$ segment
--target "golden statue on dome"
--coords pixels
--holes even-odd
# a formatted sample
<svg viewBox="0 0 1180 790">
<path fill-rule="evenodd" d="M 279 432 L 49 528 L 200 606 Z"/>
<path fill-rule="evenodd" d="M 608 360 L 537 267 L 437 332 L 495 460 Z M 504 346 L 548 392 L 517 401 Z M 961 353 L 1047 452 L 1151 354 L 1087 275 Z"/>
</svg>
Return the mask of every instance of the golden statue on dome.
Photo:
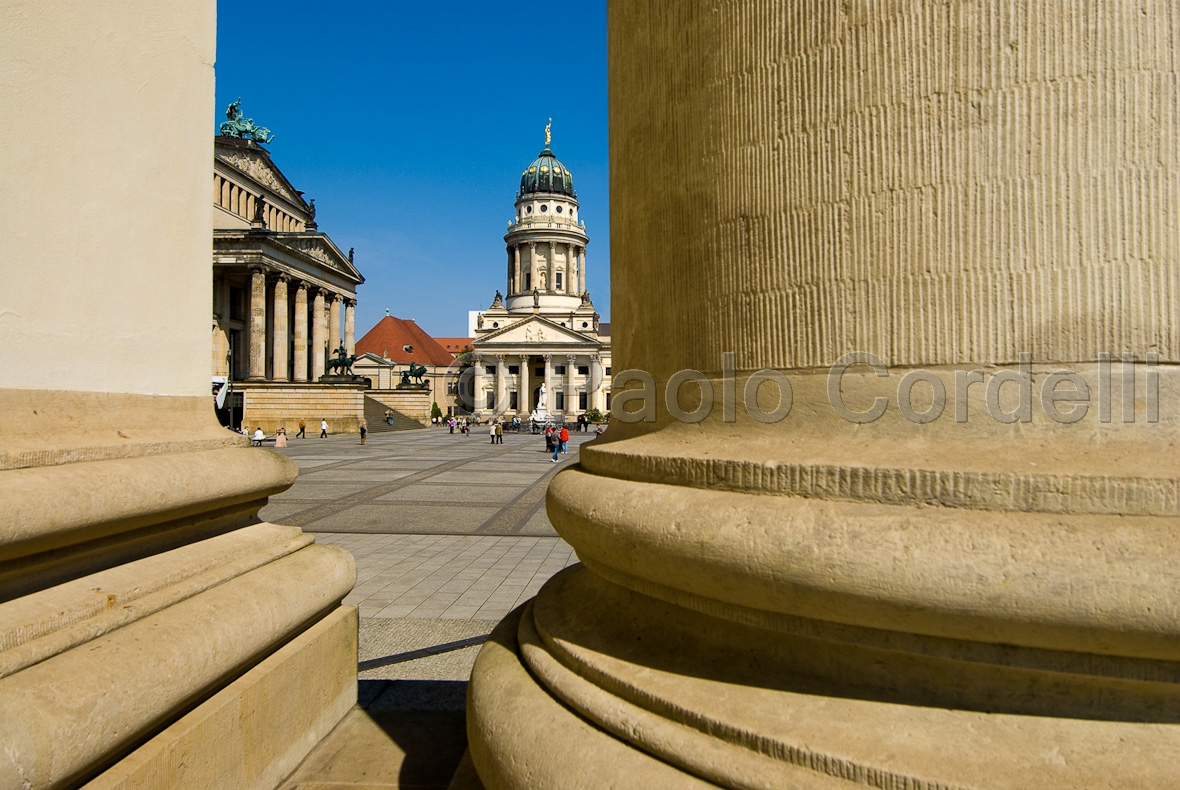
<svg viewBox="0 0 1180 790">
<path fill-rule="evenodd" d="M 549 148 L 551 141 L 551 132 L 552 118 L 550 117 L 548 123 L 545 128 L 545 147 Z"/>
</svg>

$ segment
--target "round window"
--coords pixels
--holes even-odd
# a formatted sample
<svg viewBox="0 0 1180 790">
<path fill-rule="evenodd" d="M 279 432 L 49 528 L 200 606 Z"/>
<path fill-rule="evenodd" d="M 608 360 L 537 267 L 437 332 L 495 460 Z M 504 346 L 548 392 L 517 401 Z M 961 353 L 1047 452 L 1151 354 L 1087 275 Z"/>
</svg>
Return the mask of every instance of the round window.
<svg viewBox="0 0 1180 790">
<path fill-rule="evenodd" d="M 532 211 L 532 206 L 530 205 L 526 207 L 526 211 L 527 213 L 531 213 Z"/>
<path fill-rule="evenodd" d="M 587 322 L 583 322 L 582 325 L 583 328 L 587 328 L 588 327 L 588 323 Z"/>
<path fill-rule="evenodd" d="M 493 328 L 498 328 L 498 322 L 494 322 L 493 324 Z"/>
<path fill-rule="evenodd" d="M 547 210 L 547 206 L 546 204 L 542 204 L 540 208 L 542 212 L 546 212 Z"/>
<path fill-rule="evenodd" d="M 557 207 L 556 205 L 556 211 L 557 213 L 561 213 L 562 211 L 562 206 L 558 205 Z"/>
</svg>

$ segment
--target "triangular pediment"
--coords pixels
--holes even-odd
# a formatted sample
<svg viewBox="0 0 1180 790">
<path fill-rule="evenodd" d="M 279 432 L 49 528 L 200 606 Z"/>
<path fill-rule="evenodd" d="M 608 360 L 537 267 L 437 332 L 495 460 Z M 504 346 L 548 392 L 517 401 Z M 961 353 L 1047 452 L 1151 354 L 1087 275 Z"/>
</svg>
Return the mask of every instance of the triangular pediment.
<svg viewBox="0 0 1180 790">
<path fill-rule="evenodd" d="M 477 350 L 486 345 L 521 345 L 526 344 L 549 345 L 597 345 L 596 341 L 586 336 L 540 316 L 530 316 L 498 330 L 494 331 L 476 339 L 473 346 Z"/>
<path fill-rule="evenodd" d="M 215 158 L 230 167 L 238 171 L 296 206 L 304 207 L 305 203 L 300 195 L 272 161 L 266 151 L 256 146 L 222 144 L 215 144 Z"/>
<path fill-rule="evenodd" d="M 305 234 L 276 234 L 269 239 L 272 244 L 279 247 L 285 247 L 312 259 L 322 265 L 339 272 L 359 283 L 365 281 L 353 264 L 339 250 L 326 235 L 317 233 Z"/>
</svg>

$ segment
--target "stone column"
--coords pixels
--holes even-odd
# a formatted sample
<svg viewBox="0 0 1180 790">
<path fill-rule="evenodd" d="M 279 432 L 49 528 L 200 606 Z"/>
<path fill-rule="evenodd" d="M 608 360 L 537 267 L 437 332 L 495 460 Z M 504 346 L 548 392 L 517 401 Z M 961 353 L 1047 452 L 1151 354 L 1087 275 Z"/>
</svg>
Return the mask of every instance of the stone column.
<svg viewBox="0 0 1180 790">
<path fill-rule="evenodd" d="M 566 355 L 567 364 L 566 367 L 566 374 L 564 383 L 565 387 L 565 410 L 566 415 L 578 413 L 578 405 L 574 382 L 574 376 L 577 370 L 577 355 Z"/>
<path fill-rule="evenodd" d="M 551 292 L 556 292 L 555 284 L 556 266 L 555 262 L 556 256 L 556 242 L 552 241 L 548 242 L 549 251 L 547 265 L 546 291 Z"/>
<path fill-rule="evenodd" d="M 328 325 L 328 352 L 330 356 L 334 356 L 336 350 L 341 344 L 341 310 L 340 308 L 342 299 L 340 295 L 332 292 L 328 297 L 329 306 Z"/>
<path fill-rule="evenodd" d="M 578 267 L 579 279 L 579 295 L 586 293 L 586 285 L 585 262 L 586 251 L 585 247 L 581 247 L 579 254 L 579 263 Z"/>
<path fill-rule="evenodd" d="M 478 354 L 473 354 L 473 396 L 472 413 L 478 417 L 482 411 L 486 411 L 486 397 L 483 390 L 484 382 L 484 368 L 482 355 Z"/>
<path fill-rule="evenodd" d="M 544 354 L 543 359 L 544 363 L 543 380 L 547 396 L 547 402 L 546 407 L 550 412 L 554 412 L 555 399 L 552 386 L 552 354 Z"/>
<path fill-rule="evenodd" d="M 288 334 L 288 320 L 290 309 L 288 297 L 288 284 L 290 277 L 285 274 L 280 274 L 276 280 L 274 293 L 273 316 L 273 363 L 272 379 L 278 381 L 289 381 L 288 362 L 289 339 Z"/>
<path fill-rule="evenodd" d="M 470 755 L 488 787 L 570 787 L 589 775 L 602 787 L 1165 787 L 1174 785 L 1180 669 L 1180 501 L 1177 302 L 1180 287 L 1180 115 L 1174 67 L 1180 36 L 1171 5 L 941 2 L 830 4 L 767 0 L 722 4 L 689 1 L 675 4 L 612 3 L 610 16 L 612 273 L 613 305 L 615 367 L 647 373 L 615 384 L 610 441 L 589 443 L 547 489 L 547 514 L 582 562 L 560 573 L 485 643 L 472 673 L 467 709 Z"/>
<path fill-rule="evenodd" d="M 303 281 L 299 281 L 296 286 L 294 318 L 293 380 L 297 382 L 307 381 L 308 377 L 308 302 L 307 298 L 308 284 Z"/>
<path fill-rule="evenodd" d="M 326 355 L 325 347 L 326 343 L 325 293 L 323 289 L 316 288 L 314 295 L 311 316 L 311 353 L 312 361 L 311 380 L 316 381 L 325 373 Z"/>
<path fill-rule="evenodd" d="M 499 354 L 495 356 L 496 362 L 496 380 L 495 384 L 496 392 L 496 397 L 495 414 L 502 414 L 507 410 L 506 393 L 506 355 Z"/>
<path fill-rule="evenodd" d="M 530 381 L 531 379 L 529 370 L 530 358 L 525 355 L 520 355 L 519 380 L 518 410 L 522 415 L 526 416 L 531 412 L 532 406 L 531 402 Z"/>
<path fill-rule="evenodd" d="M 252 267 L 249 309 L 249 322 L 248 326 L 249 342 L 248 379 L 255 381 L 265 380 L 266 285 L 265 270 L 261 267 Z"/>
<path fill-rule="evenodd" d="M 210 389 L 211 208 L 203 183 L 211 168 L 209 124 L 214 110 L 215 0 L 132 0 L 116 3 L 1 3 L 0 134 L 3 144 L 4 265 L 0 301 L 0 508 L 0 788 L 273 788 L 355 706 L 357 681 L 357 609 L 339 604 L 355 582 L 355 560 L 340 548 L 317 544 L 297 528 L 259 521 L 268 497 L 290 488 L 299 470 L 289 458 L 253 448 L 219 424 Z M 273 435 L 275 421 L 254 409 L 260 387 L 241 387 L 249 425 Z M 251 314 L 265 318 L 265 278 L 260 271 L 249 284 Z"/>
<path fill-rule="evenodd" d="M 517 293 L 522 292 L 521 271 L 521 267 L 520 244 L 514 244 L 512 249 L 514 253 L 514 278 L 512 292 Z"/>
<path fill-rule="evenodd" d="M 347 354 L 351 355 L 355 354 L 355 314 L 356 300 L 350 299 L 345 299 L 345 313 L 344 318 L 345 328 L 344 343 Z"/>
<path fill-rule="evenodd" d="M 528 290 L 530 291 L 535 288 L 539 288 L 538 279 L 539 272 L 537 262 L 536 249 L 537 243 L 534 241 L 529 241 L 530 259 L 529 263 L 530 267 L 530 283 Z"/>
</svg>

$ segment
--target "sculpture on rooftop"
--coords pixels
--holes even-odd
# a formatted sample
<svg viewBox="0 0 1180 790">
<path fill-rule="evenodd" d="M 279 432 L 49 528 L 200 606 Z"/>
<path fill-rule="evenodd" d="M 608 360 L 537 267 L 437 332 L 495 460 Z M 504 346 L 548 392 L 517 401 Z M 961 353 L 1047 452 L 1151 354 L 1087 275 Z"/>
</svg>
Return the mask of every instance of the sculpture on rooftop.
<svg viewBox="0 0 1180 790">
<path fill-rule="evenodd" d="M 220 136 L 251 140 L 257 143 L 268 144 L 274 140 L 274 135 L 269 129 L 259 126 L 250 118 L 244 118 L 241 109 L 241 101 L 240 96 L 236 101 L 227 106 L 226 113 L 227 120 L 220 124 L 219 131 Z"/>
</svg>

